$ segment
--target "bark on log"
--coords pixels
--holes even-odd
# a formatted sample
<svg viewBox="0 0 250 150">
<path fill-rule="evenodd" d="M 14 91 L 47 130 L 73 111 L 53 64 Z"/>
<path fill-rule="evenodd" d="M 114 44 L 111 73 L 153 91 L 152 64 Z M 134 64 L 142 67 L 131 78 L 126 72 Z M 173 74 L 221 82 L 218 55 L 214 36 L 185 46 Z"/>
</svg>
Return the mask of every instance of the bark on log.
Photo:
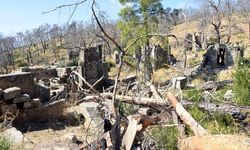
<svg viewBox="0 0 250 150">
<path fill-rule="evenodd" d="M 172 93 L 168 92 L 167 95 L 167 99 L 170 103 L 171 101 L 172 106 L 175 108 L 176 112 L 178 115 L 183 121 L 186 125 L 188 125 L 195 135 L 204 135 L 206 134 L 206 130 L 189 114 L 185 109 L 182 104 L 178 101 Z"/>
<path fill-rule="evenodd" d="M 182 104 L 185 108 L 186 107 L 197 105 L 200 108 L 207 111 L 214 112 L 219 112 L 228 114 L 232 115 L 234 113 L 239 112 L 250 112 L 250 106 L 239 106 L 228 104 L 224 104 L 222 103 L 218 104 L 216 103 L 200 102 L 197 104 L 183 99 Z M 170 106 L 168 105 L 170 104 L 165 101 L 163 101 L 151 98 L 142 98 L 126 96 L 121 95 L 117 95 L 116 98 L 120 100 L 122 102 L 138 105 L 139 105 L 152 108 L 159 107 L 163 107 Z M 94 98 L 96 101 L 100 101 L 101 99 L 100 97 L 96 96 L 87 96 L 87 97 L 76 103 L 78 104 L 82 102 L 89 101 L 93 101 Z M 101 93 L 100 95 L 105 98 L 109 99 L 113 99 L 112 98 L 113 93 Z"/>
<path fill-rule="evenodd" d="M 201 88 L 201 90 L 205 91 L 206 90 L 216 90 L 220 89 L 225 86 L 228 85 L 232 84 L 234 82 L 231 80 L 223 80 L 225 81 L 211 82 L 212 81 L 204 83 Z"/>
</svg>

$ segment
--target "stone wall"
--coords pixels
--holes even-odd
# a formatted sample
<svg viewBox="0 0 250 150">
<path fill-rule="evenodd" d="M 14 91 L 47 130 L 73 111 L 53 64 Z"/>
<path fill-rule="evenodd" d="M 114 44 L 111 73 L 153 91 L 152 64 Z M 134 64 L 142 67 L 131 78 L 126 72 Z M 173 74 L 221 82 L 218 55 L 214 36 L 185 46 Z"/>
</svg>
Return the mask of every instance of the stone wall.
<svg viewBox="0 0 250 150">
<path fill-rule="evenodd" d="M 63 99 L 56 101 L 52 101 L 42 102 L 41 99 L 37 98 L 31 98 L 30 95 L 23 93 L 21 88 L 17 87 L 13 87 L 2 90 L 0 90 L 0 115 L 3 116 L 7 115 L 8 116 L 15 116 L 15 123 L 34 120 L 34 121 L 38 119 L 40 120 L 44 120 L 52 118 L 57 118 L 63 115 L 64 110 L 65 106 L 65 100 Z M 1 123 L 4 120 L 0 120 Z"/>
<path fill-rule="evenodd" d="M 93 84 L 97 81 L 102 77 L 104 77 L 103 80 L 107 79 L 108 75 L 107 64 L 102 61 L 102 51 L 101 46 L 97 46 L 99 47 L 92 47 L 85 49 L 80 52 L 80 57 L 79 62 L 80 68 L 79 72 L 86 80 L 88 82 L 91 84 Z M 86 86 L 80 79 L 80 85 L 82 85 L 83 87 L 87 87 Z"/>
<path fill-rule="evenodd" d="M 233 65 L 235 61 L 236 57 L 236 53 L 233 48 L 229 48 L 227 45 L 223 44 L 215 44 L 217 45 L 213 45 L 208 48 L 207 52 L 204 56 L 203 62 L 202 65 L 204 67 L 218 68 L 219 67 L 227 67 Z M 224 65 L 218 63 L 218 58 L 219 50 L 221 49 L 225 50 L 224 61 Z"/>
<path fill-rule="evenodd" d="M 21 88 L 21 93 L 29 94 L 30 97 L 33 98 L 35 97 L 35 84 L 33 79 L 33 75 L 31 73 L 25 72 L 26 73 L 22 72 L 24 73 L 16 73 L 10 74 L 0 75 L 0 88 L 2 89 L 6 89 L 12 87 L 19 86 L 17 87 Z"/>
</svg>

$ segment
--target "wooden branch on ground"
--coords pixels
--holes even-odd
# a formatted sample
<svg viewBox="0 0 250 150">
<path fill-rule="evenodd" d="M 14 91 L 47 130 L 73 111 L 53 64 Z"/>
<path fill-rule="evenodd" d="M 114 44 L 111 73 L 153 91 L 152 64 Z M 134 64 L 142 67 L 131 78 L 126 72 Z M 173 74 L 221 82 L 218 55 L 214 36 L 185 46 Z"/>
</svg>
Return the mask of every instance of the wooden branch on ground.
<svg viewBox="0 0 250 150">
<path fill-rule="evenodd" d="M 129 123 L 127 129 L 123 137 L 122 142 L 122 147 L 126 149 L 124 150 L 130 150 L 132 147 L 136 134 L 138 126 L 140 119 L 140 117 L 136 116 L 129 116 L 127 117 L 129 121 Z"/>
<path fill-rule="evenodd" d="M 122 140 L 122 148 L 125 148 L 125 150 L 130 150 L 132 147 L 134 142 L 139 142 L 137 141 L 133 141 L 137 138 L 135 137 L 138 136 L 142 135 L 142 131 L 143 132 L 149 127 L 156 125 L 160 120 L 160 116 L 156 115 L 157 116 L 150 116 L 150 117 L 146 115 L 134 115 L 132 116 L 128 116 L 129 123 L 125 133 Z M 172 124 L 171 126 L 173 126 Z"/>
<path fill-rule="evenodd" d="M 172 105 L 175 109 L 177 114 L 178 114 L 178 115 L 183 121 L 186 125 L 188 125 L 195 135 L 205 135 L 207 133 L 205 129 L 189 114 L 183 106 L 175 97 L 172 93 L 168 92 L 167 95 L 167 99 Z"/>
</svg>

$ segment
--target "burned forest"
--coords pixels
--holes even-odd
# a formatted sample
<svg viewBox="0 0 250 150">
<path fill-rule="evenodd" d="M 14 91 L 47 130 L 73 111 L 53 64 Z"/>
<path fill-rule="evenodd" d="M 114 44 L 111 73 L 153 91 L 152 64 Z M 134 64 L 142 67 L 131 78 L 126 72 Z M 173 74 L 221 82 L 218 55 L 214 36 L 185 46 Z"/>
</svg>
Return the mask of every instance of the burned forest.
<svg viewBox="0 0 250 150">
<path fill-rule="evenodd" d="M 0 150 L 83 150 L 87 149 L 118 150 L 156 150 L 160 149 L 175 150 L 250 150 L 250 0 L 179 0 L 173 1 L 159 0 L 65 0 L 58 2 L 45 1 L 34 4 L 25 2 L 25 7 L 31 7 L 34 12 L 39 11 L 40 26 L 35 25 L 37 19 L 33 19 L 34 28 L 27 26 L 24 31 L 21 27 L 14 32 L 14 27 L 22 26 L 22 22 L 13 26 L 8 20 L 0 25 Z M 0 19 L 2 20 L 15 15 L 0 12 Z M 3 2 L 7 9 L 18 9 L 8 2 Z M 27 10 L 20 9 L 19 17 L 24 16 Z M 37 15 L 29 13 L 30 19 Z M 55 13 L 60 21 L 56 23 Z M 22 8 L 24 4 L 17 2 Z"/>
</svg>

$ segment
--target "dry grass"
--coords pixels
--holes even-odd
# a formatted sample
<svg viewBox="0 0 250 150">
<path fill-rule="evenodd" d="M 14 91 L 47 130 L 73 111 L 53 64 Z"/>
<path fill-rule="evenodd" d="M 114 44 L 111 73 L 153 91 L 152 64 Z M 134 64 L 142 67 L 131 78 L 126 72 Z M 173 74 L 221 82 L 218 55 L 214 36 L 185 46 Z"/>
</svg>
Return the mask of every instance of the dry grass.
<svg viewBox="0 0 250 150">
<path fill-rule="evenodd" d="M 233 68 L 229 68 L 229 69 L 221 71 L 217 74 L 217 79 L 218 81 L 229 80 L 233 80 L 233 74 L 235 71 L 235 69 Z"/>
<path fill-rule="evenodd" d="M 250 44 L 250 40 L 248 40 L 248 34 L 249 26 L 245 19 L 236 15 L 234 15 L 233 18 L 233 25 L 234 23 L 236 27 L 232 30 L 231 42 L 233 43 L 241 41 L 243 41 L 243 44 L 249 45 Z M 194 32 L 198 33 L 199 31 L 199 21 L 190 21 L 192 22 L 183 23 L 174 27 L 171 33 L 175 34 L 179 39 L 179 40 L 181 43 L 185 35 L 185 31 L 187 33 L 194 33 Z M 205 31 L 207 35 L 211 35 L 212 32 L 213 34 L 213 28 L 210 24 L 206 29 Z M 227 24 L 227 21 L 223 20 L 223 25 Z M 175 41 L 174 40 L 170 40 L 171 44 L 174 44 Z"/>
<path fill-rule="evenodd" d="M 206 82 L 203 78 L 202 80 L 202 77 L 198 77 L 194 79 L 191 81 L 191 84 L 195 85 L 196 87 L 200 86 Z"/>
<path fill-rule="evenodd" d="M 161 69 L 154 71 L 152 78 L 154 83 L 162 83 L 173 78 L 173 77 L 182 75 L 181 73 L 177 71 L 170 68 L 166 69 L 168 68 L 161 68 Z"/>
</svg>

